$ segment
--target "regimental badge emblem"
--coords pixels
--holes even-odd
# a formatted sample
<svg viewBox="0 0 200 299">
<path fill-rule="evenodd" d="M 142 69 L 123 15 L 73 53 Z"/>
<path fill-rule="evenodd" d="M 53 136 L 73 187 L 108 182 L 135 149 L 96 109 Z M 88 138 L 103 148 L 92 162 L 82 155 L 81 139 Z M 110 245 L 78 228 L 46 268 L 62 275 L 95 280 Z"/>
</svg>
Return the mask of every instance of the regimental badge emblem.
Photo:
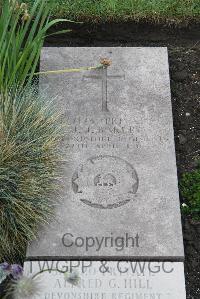
<svg viewBox="0 0 200 299">
<path fill-rule="evenodd" d="M 95 208 L 104 209 L 110 209 L 119 207 L 125 204 L 134 199 L 138 189 L 139 181 L 137 173 L 133 166 L 128 162 L 118 157 L 106 155 L 89 158 L 89 159 L 82 163 L 74 173 L 72 179 L 72 188 L 78 200 L 79 200 L 85 204 Z"/>
</svg>

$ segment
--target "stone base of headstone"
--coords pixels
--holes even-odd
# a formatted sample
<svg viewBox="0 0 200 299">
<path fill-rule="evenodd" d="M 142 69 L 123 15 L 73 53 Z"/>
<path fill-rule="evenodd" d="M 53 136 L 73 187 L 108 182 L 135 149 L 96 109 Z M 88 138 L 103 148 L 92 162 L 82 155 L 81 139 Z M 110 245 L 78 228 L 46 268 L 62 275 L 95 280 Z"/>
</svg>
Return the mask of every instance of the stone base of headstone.
<svg viewBox="0 0 200 299">
<path fill-rule="evenodd" d="M 41 293 L 34 297 L 36 299 L 186 299 L 184 273 L 184 264 L 180 262 L 128 262 L 120 261 L 116 262 L 86 261 L 36 261 L 32 262 L 28 261 L 25 264 L 25 274 L 30 277 L 41 271 L 47 271 L 37 275 L 41 288 Z M 76 286 L 70 283 L 66 280 L 65 275 L 60 271 L 74 272 L 78 274 L 80 278 L 79 284 Z"/>
</svg>

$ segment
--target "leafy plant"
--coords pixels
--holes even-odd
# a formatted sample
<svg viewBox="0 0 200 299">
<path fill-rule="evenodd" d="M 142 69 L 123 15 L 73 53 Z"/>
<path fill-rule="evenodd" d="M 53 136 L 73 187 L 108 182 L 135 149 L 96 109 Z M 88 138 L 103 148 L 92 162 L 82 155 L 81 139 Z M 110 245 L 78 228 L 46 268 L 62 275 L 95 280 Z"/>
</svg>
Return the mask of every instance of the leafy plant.
<svg viewBox="0 0 200 299">
<path fill-rule="evenodd" d="M 48 96 L 37 94 L 35 88 L 31 87 L 19 92 L 13 93 L 9 93 L 0 97 L 0 260 L 14 261 L 16 257 L 21 256 L 26 248 L 27 241 L 34 239 L 36 235 L 38 225 L 46 223 L 50 220 L 53 213 L 53 207 L 55 203 L 51 198 L 56 192 L 59 183 L 60 171 L 58 166 L 61 159 L 61 153 L 58 146 L 63 136 L 63 128 L 61 115 L 57 109 L 54 100 L 49 100 Z"/>
<path fill-rule="evenodd" d="M 11 265 L 6 262 L 5 262 L 1 264 L 0 265 L 0 284 L 9 276 L 11 275 L 13 279 L 19 279 L 23 273 L 23 269 L 20 265 L 16 264 Z"/>
<path fill-rule="evenodd" d="M 181 192 L 185 200 L 185 202 L 182 206 L 182 210 L 186 215 L 190 215 L 196 220 L 200 220 L 200 166 L 198 169 L 194 171 L 189 173 L 185 173 L 183 176 L 180 184 Z"/>
<path fill-rule="evenodd" d="M 50 17 L 54 1 L 52 0 L 36 0 L 31 4 L 30 11 L 27 3 L 22 3 L 16 0 L 3 0 L 0 6 L 1 11 L 0 20 L 0 89 L 1 93 L 4 92 L 14 86 L 20 88 L 26 83 L 31 83 L 33 76 L 38 64 L 41 51 L 47 31 L 54 25 L 62 21 L 67 21 L 62 19 L 51 20 Z M 66 32 L 67 30 L 61 31 Z"/>
<path fill-rule="evenodd" d="M 25 276 L 22 266 L 18 264 L 10 264 L 6 262 L 0 264 L 0 285 L 7 277 L 12 278 L 5 289 L 5 293 L 6 293 L 3 297 L 4 299 L 9 298 L 21 299 L 34 298 L 38 295 L 38 296 L 42 293 L 43 287 L 40 280 L 38 280 L 38 276 L 39 276 L 46 272 L 50 273 L 54 272 L 58 273 L 62 273 L 65 281 L 74 286 L 79 286 L 80 278 L 78 272 L 71 272 L 60 270 L 59 271 L 58 267 L 49 269 L 44 269 L 32 275 Z"/>
<path fill-rule="evenodd" d="M 6 295 L 2 298 L 6 299 L 8 298 L 23 299 L 31 298 L 33 299 L 37 296 L 42 296 L 44 286 L 42 284 L 40 280 L 39 276 L 45 272 L 48 272 L 46 271 L 41 271 L 31 276 L 25 276 L 22 272 L 16 279 L 14 276 L 14 280 L 10 283 L 6 289 Z M 51 269 L 48 273 L 56 272 L 56 273 L 60 274 L 62 273 L 65 281 L 74 286 L 78 286 L 80 281 L 80 278 L 78 273 L 77 272 L 73 272 L 61 271 L 57 269 Z"/>
</svg>

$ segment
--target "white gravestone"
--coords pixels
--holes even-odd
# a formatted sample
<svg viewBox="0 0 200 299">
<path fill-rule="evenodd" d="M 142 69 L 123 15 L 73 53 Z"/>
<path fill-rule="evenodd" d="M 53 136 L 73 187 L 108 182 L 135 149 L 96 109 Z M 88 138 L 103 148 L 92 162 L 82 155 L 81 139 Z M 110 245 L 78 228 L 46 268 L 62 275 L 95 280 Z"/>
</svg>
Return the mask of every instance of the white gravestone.
<svg viewBox="0 0 200 299">
<path fill-rule="evenodd" d="M 62 192 L 62 199 L 56 210 L 56 219 L 48 227 L 42 228 L 37 241 L 32 243 L 27 254 L 29 259 L 53 260 L 84 259 L 110 259 L 165 260 L 182 261 L 184 257 L 176 163 L 174 143 L 174 137 L 171 104 L 168 56 L 166 48 L 44 48 L 41 57 L 41 70 L 45 71 L 98 65 L 101 58 L 106 57 L 112 61 L 112 65 L 107 68 L 73 73 L 54 74 L 42 75 L 40 79 L 40 90 L 46 89 L 50 96 L 57 96 L 57 100 L 67 126 L 66 137 L 62 145 L 65 158 Z"/>
</svg>

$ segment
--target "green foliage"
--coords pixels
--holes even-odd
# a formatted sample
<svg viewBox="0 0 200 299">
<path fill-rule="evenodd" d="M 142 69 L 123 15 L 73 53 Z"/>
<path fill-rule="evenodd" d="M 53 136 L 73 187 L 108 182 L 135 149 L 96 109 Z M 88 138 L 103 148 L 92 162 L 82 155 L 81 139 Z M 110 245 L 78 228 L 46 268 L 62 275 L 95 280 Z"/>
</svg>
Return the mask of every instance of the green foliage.
<svg viewBox="0 0 200 299">
<path fill-rule="evenodd" d="M 0 89 L 1 93 L 4 92 L 14 86 L 21 87 L 26 83 L 30 83 L 37 67 L 43 42 L 48 29 L 57 23 L 65 20 L 50 20 L 50 16 L 53 5 L 53 1 L 49 0 L 35 0 L 29 9 L 27 5 L 16 0 L 3 0 L 0 6 L 1 11 L 0 20 Z"/>
<path fill-rule="evenodd" d="M 199 220 L 200 220 L 200 168 L 190 173 L 185 173 L 183 176 L 180 184 L 181 192 L 185 200 L 185 204 L 182 205 L 182 209 L 183 213 L 187 215 L 191 215 L 194 219 Z"/>
<path fill-rule="evenodd" d="M 63 137 L 63 131 L 62 118 L 55 105 L 54 101 L 50 101 L 47 96 L 38 95 L 33 87 L 30 89 L 27 88 L 23 91 L 0 96 L 0 260 L 6 260 L 10 261 L 15 260 L 15 256 L 21 256 L 26 247 L 27 241 L 34 239 L 39 225 L 49 222 L 52 218 L 53 210 L 53 206 L 57 203 L 50 198 L 58 198 L 55 194 L 59 184 L 60 170 L 58 170 L 58 166 L 61 160 L 61 154 L 58 149 L 58 145 Z"/>
<path fill-rule="evenodd" d="M 176 23 L 182 21 L 186 21 L 191 18 L 198 18 L 200 15 L 200 0 L 56 0 L 56 5 L 53 11 L 53 14 L 58 17 L 59 16 L 66 17 L 72 19 L 97 22 L 102 21 L 113 21 L 139 20 L 148 19 L 155 22 L 164 21 Z M 26 2 L 33 2 L 36 0 L 26 0 Z"/>
</svg>

